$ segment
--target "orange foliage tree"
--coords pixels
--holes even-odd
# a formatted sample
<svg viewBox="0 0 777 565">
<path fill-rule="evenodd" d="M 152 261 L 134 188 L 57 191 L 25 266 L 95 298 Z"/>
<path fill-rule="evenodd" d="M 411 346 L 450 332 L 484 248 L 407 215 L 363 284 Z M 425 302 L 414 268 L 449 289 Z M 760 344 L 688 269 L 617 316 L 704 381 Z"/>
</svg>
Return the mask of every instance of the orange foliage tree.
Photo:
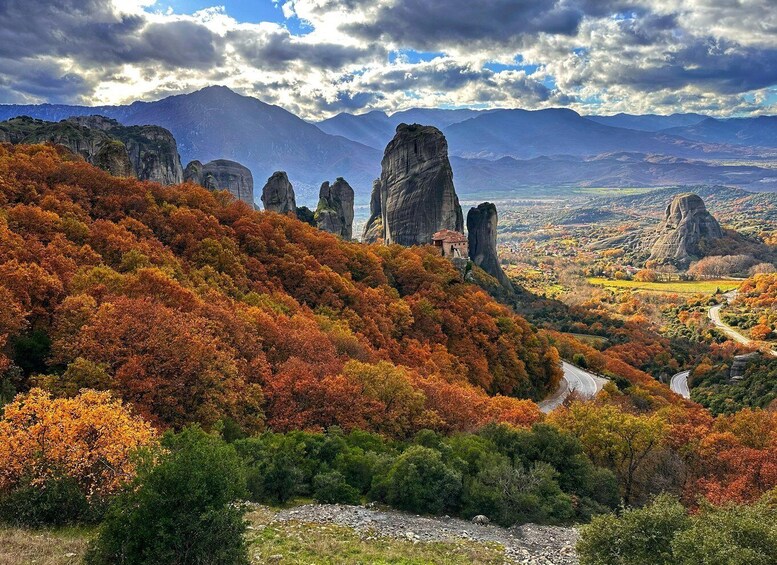
<svg viewBox="0 0 777 565">
<path fill-rule="evenodd" d="M 40 389 L 33 389 L 27 394 L 18 396 L 4 408 L 3 418 L 0 422 L 0 491 L 10 490 L 23 481 L 41 485 L 49 479 L 65 476 L 74 479 L 88 496 L 111 494 L 134 477 L 135 467 L 131 456 L 134 450 L 154 444 L 156 440 L 155 433 L 149 424 L 133 414 L 118 400 L 111 397 L 109 393 L 85 390 L 73 398 L 52 399 L 48 393 Z"/>
</svg>

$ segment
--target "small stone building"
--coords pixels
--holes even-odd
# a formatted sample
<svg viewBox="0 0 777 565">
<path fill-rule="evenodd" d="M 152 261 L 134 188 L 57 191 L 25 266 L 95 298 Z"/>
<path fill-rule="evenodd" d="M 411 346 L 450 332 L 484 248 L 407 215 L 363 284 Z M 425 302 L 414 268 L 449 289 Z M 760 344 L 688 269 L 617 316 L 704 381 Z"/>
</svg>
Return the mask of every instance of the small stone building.
<svg viewBox="0 0 777 565">
<path fill-rule="evenodd" d="M 445 229 L 432 234 L 432 244 L 440 249 L 443 256 L 450 259 L 457 258 L 468 258 L 468 238 L 462 233 L 451 230 Z"/>
</svg>

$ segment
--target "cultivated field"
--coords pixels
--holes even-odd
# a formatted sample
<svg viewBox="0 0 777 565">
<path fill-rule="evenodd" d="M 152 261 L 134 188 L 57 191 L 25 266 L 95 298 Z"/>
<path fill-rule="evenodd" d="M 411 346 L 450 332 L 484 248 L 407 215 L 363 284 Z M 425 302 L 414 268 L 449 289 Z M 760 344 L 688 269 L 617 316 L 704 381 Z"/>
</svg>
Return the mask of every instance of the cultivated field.
<svg viewBox="0 0 777 565">
<path fill-rule="evenodd" d="M 651 282 L 647 282 L 624 280 L 613 280 L 593 277 L 586 280 L 591 284 L 616 289 L 626 289 L 675 294 L 713 294 L 719 291 L 726 292 L 738 288 L 740 282 L 735 280 L 715 280 L 693 281 Z"/>
</svg>

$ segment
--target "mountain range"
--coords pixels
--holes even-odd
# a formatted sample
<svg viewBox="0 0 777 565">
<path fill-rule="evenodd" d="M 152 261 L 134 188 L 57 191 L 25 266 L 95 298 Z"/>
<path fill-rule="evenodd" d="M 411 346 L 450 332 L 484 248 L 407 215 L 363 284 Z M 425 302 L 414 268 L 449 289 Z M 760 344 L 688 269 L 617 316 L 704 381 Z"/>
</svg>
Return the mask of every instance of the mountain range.
<svg viewBox="0 0 777 565">
<path fill-rule="evenodd" d="M 382 152 L 399 123 L 420 123 L 440 128 L 448 140 L 457 190 L 468 195 L 493 189 L 506 190 L 559 186 L 665 186 L 679 184 L 728 184 L 755 190 L 777 190 L 777 171 L 762 165 L 777 158 L 777 116 L 719 119 L 698 114 L 583 116 L 569 109 L 522 110 L 412 109 L 391 114 L 375 111 L 357 115 L 343 114 L 312 124 L 278 106 L 238 94 L 225 87 L 213 86 L 188 94 L 171 96 L 158 101 L 95 107 L 63 105 L 0 105 L 0 120 L 22 115 L 55 121 L 76 115 L 101 114 L 127 125 L 157 124 L 173 132 L 184 165 L 191 160 L 233 159 L 250 168 L 259 186 L 276 170 L 286 170 L 302 203 L 314 203 L 321 182 L 343 176 L 355 188 L 358 202 L 368 200 L 372 180 L 379 175 Z"/>
</svg>

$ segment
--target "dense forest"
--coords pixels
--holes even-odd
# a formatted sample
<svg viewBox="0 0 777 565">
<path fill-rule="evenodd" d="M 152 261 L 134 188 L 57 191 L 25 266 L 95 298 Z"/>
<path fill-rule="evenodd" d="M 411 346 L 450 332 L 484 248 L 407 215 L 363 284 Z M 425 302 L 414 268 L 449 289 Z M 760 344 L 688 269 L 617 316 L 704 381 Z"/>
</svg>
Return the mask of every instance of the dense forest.
<svg viewBox="0 0 777 565">
<path fill-rule="evenodd" d="M 0 331 L 6 342 L 2 361 L 4 394 L 40 386 L 65 396 L 87 387 L 112 391 L 157 426 L 179 428 L 194 421 L 210 429 L 218 420 L 229 420 L 245 431 L 315 429 L 339 424 L 344 430 L 358 427 L 403 438 L 423 428 L 445 431 L 472 429 L 490 420 L 529 424 L 539 417 L 535 404 L 518 398 L 542 398 L 561 378 L 556 351 L 521 318 L 463 279 L 451 264 L 426 247 L 372 246 L 344 242 L 289 217 L 254 211 L 223 193 L 212 193 L 193 185 L 164 186 L 111 176 L 47 147 L 5 147 L 0 155 L 0 294 L 5 305 Z"/>
</svg>

